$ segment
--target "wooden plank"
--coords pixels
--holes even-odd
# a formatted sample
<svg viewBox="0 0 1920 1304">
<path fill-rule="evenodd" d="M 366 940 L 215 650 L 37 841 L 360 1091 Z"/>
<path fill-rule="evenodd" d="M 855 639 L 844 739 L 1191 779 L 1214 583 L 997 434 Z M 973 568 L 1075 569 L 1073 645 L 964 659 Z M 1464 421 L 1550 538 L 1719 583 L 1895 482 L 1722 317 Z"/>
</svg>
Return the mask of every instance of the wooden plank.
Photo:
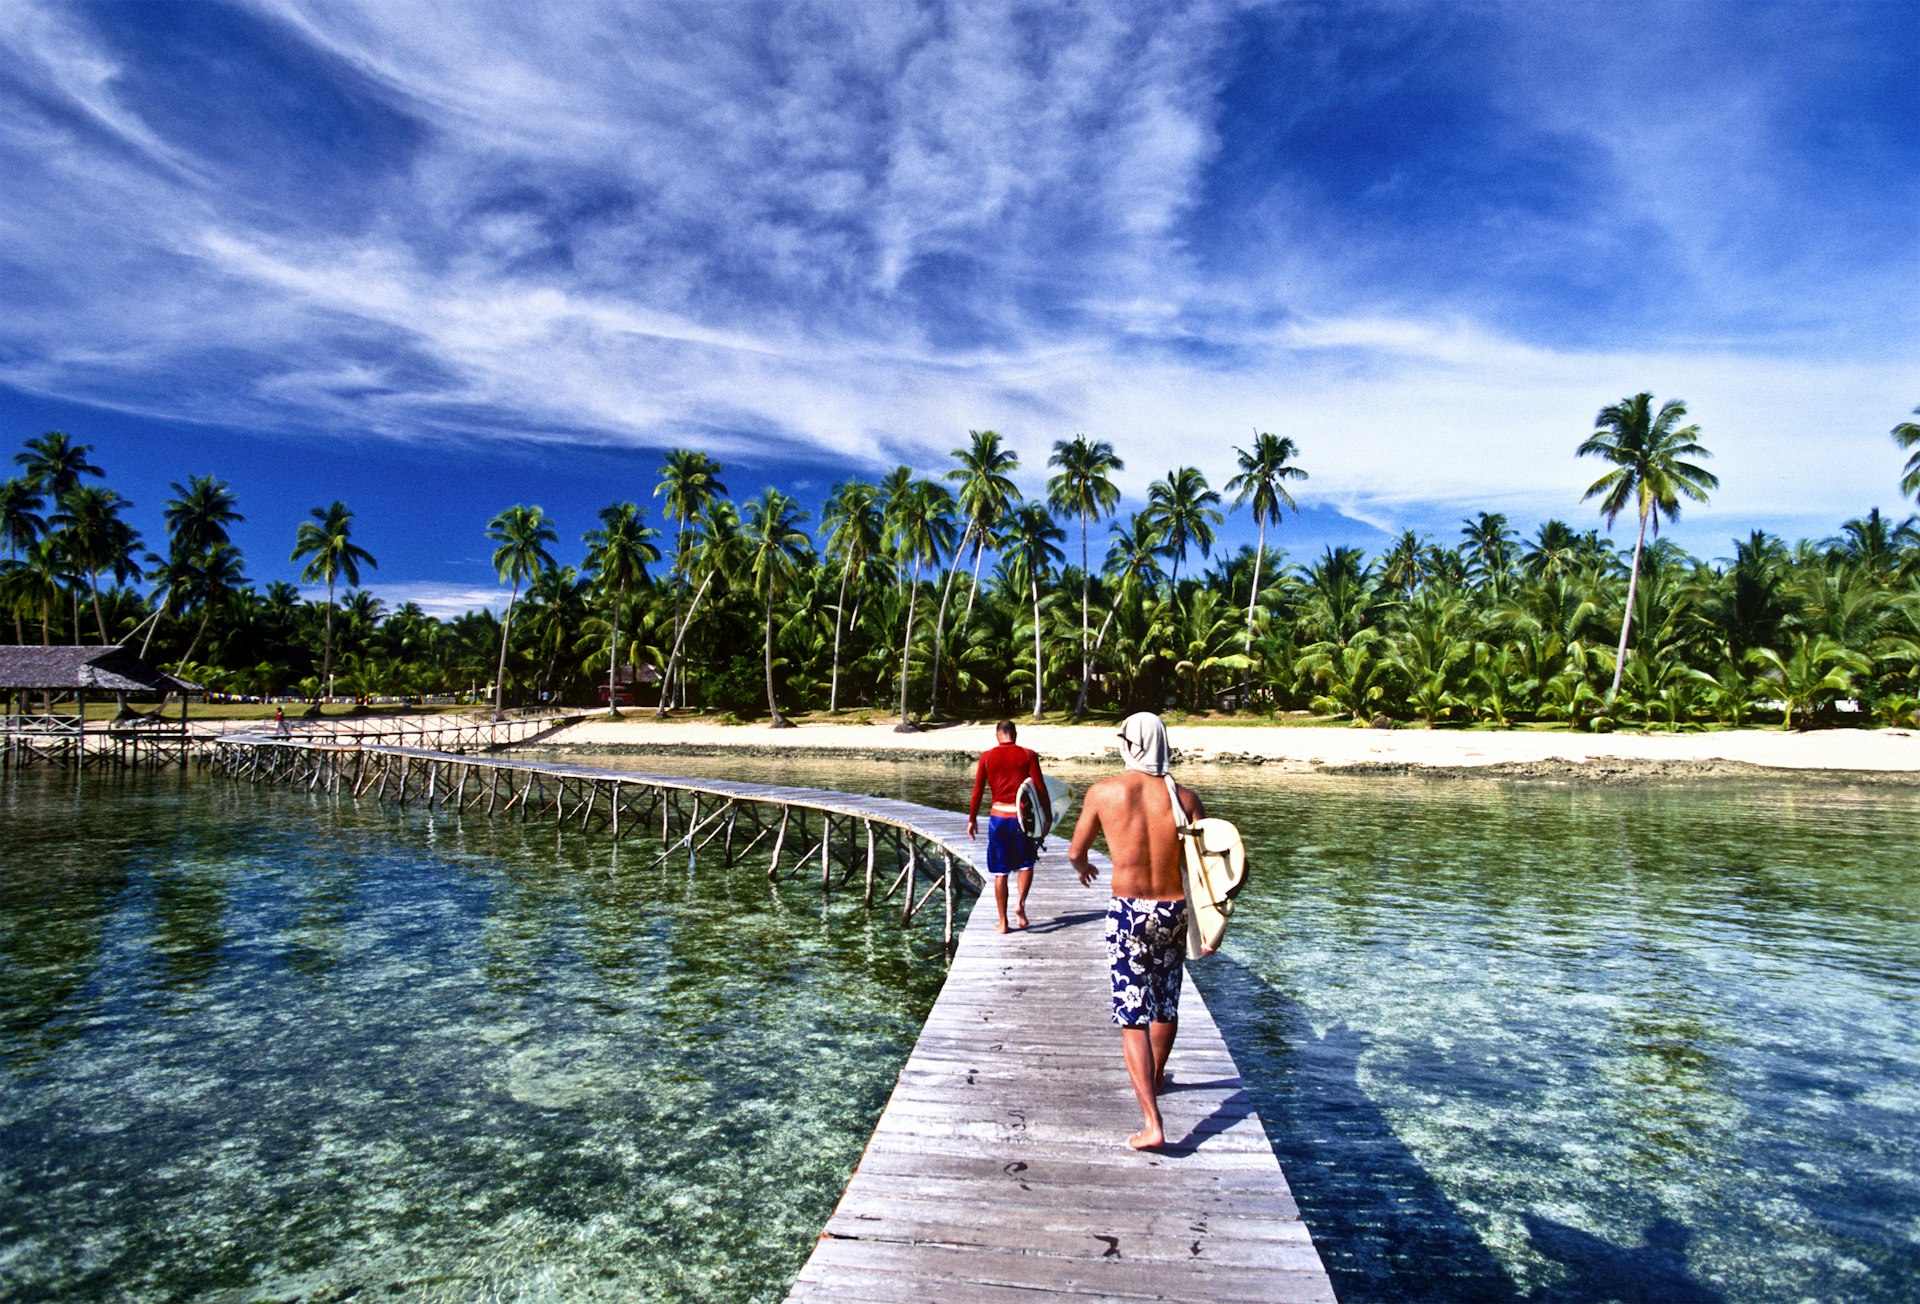
<svg viewBox="0 0 1920 1304">
<path fill-rule="evenodd" d="M 789 1300 L 1031 1300 L 1036 1293 L 1078 1298 L 1214 1301 L 1332 1301 L 1333 1290 L 1230 1054 L 1200 994 L 1189 981 L 1161 1108 L 1171 1144 L 1157 1153 L 1132 1152 L 1123 1142 L 1139 1121 L 1109 1013 L 1102 898 L 1077 886 L 1057 844 L 1038 868 L 1028 910 L 1035 928 L 1002 936 L 993 931 L 994 912 L 976 907 L 963 932 L 946 981 L 846 1192 L 793 1288 Z M 937 840 L 979 870 L 958 820 L 958 836 Z"/>
<path fill-rule="evenodd" d="M 1057 842 L 1039 865 L 1028 909 L 1035 927 L 1003 936 L 993 931 L 994 911 L 976 908 L 960 933 L 945 983 L 854 1174 L 788 1298 L 795 1301 L 1032 1300 L 1037 1293 L 1077 1299 L 1325 1303 L 1333 1291 L 1229 1051 L 1200 994 L 1189 982 L 1161 1106 L 1170 1144 L 1157 1152 L 1134 1152 L 1123 1144 L 1139 1117 L 1111 1025 L 1103 930 L 1105 898 L 1076 884 Z M 736 808 L 747 807 L 761 837 L 775 836 L 770 875 L 777 871 L 794 815 L 820 814 L 823 887 L 830 883 L 832 817 L 847 820 L 849 873 L 853 868 L 852 819 L 868 830 L 867 894 L 876 882 L 872 851 L 885 838 L 898 850 L 904 914 L 947 886 L 932 857 L 984 884 L 984 844 L 967 839 L 965 817 L 901 802 L 809 789 L 560 766 L 490 755 L 458 758 L 494 799 L 503 785 L 523 814 L 553 779 L 609 784 L 636 785 L 654 790 L 663 830 L 678 798 L 714 799 L 714 814 L 688 820 L 684 847 L 721 816 L 730 849 Z M 436 763 L 451 759 L 428 748 L 368 744 L 355 749 L 357 765 L 375 760 L 383 791 L 396 766 L 404 792 L 411 759 L 424 758 L 428 799 L 440 787 Z M 922 842 L 929 858 L 925 896 L 917 894 Z M 781 809 L 777 825 L 758 816 L 762 805 Z"/>
</svg>

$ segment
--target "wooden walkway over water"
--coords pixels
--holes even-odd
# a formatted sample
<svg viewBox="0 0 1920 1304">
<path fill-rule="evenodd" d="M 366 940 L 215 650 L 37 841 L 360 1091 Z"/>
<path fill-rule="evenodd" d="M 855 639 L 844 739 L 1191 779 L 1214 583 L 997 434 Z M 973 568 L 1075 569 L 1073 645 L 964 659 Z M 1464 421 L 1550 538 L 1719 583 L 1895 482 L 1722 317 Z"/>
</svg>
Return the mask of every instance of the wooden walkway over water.
<svg viewBox="0 0 1920 1304">
<path fill-rule="evenodd" d="M 1183 992 L 1181 1025 L 1161 1106 L 1170 1145 L 1158 1153 L 1135 1153 L 1123 1144 L 1140 1120 L 1111 1025 L 1103 927 L 1106 892 L 1080 887 L 1055 839 L 1036 870 L 1027 931 L 998 935 L 990 900 L 976 903 L 941 992 L 846 1192 L 788 1298 L 795 1302 L 1026 1301 L 1048 1293 L 1083 1299 L 1190 1301 L 1332 1301 L 1333 1290 L 1219 1029 L 1190 978 Z M 984 845 L 966 842 L 963 817 L 928 811 L 926 821 L 984 868 Z"/>
<path fill-rule="evenodd" d="M 947 979 L 862 1158 L 788 1299 L 799 1302 L 1031 1301 L 1036 1294 L 1127 1301 L 1333 1301 L 1333 1290 L 1232 1058 L 1196 986 L 1188 981 L 1162 1109 L 1170 1145 L 1155 1153 L 1133 1153 L 1123 1142 L 1140 1121 L 1109 1012 L 1103 924 L 1106 890 L 1079 886 L 1056 839 L 1036 871 L 1028 931 L 998 935 L 992 905 L 980 902 L 960 934 Z M 727 863 L 772 839 L 768 876 L 818 872 L 823 890 L 861 889 L 869 906 L 900 893 L 902 924 L 939 894 L 950 938 L 958 878 L 984 879 L 984 843 L 967 840 L 964 816 L 903 802 L 834 792 L 468 755 L 358 741 L 292 743 L 258 737 L 223 739 L 217 764 L 236 777 L 470 810 L 544 816 L 616 838 L 640 831 L 689 856 L 717 838 Z"/>
</svg>

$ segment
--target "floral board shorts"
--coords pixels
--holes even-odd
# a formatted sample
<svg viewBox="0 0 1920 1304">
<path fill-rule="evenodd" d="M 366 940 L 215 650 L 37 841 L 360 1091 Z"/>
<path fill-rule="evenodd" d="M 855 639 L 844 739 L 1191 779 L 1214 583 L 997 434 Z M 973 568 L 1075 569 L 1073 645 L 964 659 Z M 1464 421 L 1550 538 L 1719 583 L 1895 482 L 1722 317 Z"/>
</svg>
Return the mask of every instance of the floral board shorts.
<svg viewBox="0 0 1920 1304">
<path fill-rule="evenodd" d="M 1123 1027 L 1140 1027 L 1152 1022 L 1177 1021 L 1185 955 L 1188 906 L 1185 900 L 1165 901 L 1112 897 L 1108 908 L 1105 935 L 1111 972 L 1113 1001 L 1112 1024 Z"/>
</svg>

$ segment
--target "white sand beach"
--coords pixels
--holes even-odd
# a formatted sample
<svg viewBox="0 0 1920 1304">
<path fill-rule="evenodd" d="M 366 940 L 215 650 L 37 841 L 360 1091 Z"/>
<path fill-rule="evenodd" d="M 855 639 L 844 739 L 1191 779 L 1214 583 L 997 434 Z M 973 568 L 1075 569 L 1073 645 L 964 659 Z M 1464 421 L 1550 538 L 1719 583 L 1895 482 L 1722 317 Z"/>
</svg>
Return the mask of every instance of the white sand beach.
<svg viewBox="0 0 1920 1304">
<path fill-rule="evenodd" d="M 1740 772 L 1748 768 L 1920 775 L 1920 734 L 1906 730 L 1831 730 L 1800 733 L 1767 729 L 1692 733 L 1592 734 L 1183 724 L 1168 730 L 1183 762 L 1259 765 L 1299 772 L 1373 767 L 1579 774 Z M 546 741 L 571 748 L 674 749 L 971 755 L 994 743 L 991 724 L 965 724 L 900 734 L 885 724 L 808 723 L 789 729 L 690 721 L 660 721 L 637 713 L 618 721 L 586 720 Z M 1051 761 L 1102 760 L 1118 755 L 1113 725 L 1022 725 L 1019 740 Z"/>
</svg>

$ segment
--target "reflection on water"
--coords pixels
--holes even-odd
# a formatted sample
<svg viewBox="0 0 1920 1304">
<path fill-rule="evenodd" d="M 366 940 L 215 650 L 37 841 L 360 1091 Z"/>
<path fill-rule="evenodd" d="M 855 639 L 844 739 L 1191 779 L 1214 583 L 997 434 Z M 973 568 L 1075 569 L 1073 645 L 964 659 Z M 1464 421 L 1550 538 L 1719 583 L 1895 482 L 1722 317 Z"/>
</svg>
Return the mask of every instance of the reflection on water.
<svg viewBox="0 0 1920 1304">
<path fill-rule="evenodd" d="M 37 772 L 0 783 L 0 1250 L 0 1297 L 12 1299 L 778 1299 L 841 1191 L 943 975 L 939 942 L 800 885 L 771 895 L 762 870 L 656 861 L 658 846 L 558 834 L 550 824 L 420 815 L 164 775 L 120 783 Z"/>
<path fill-rule="evenodd" d="M 1221 965 L 1200 969 L 1298 1191 L 1344 1300 L 1912 1300 L 1920 1297 L 1920 1023 L 1912 961 L 1920 951 L 1920 875 L 1909 852 L 1920 829 L 1920 800 L 1907 791 L 1748 784 L 1614 790 L 1480 781 L 1288 779 L 1223 772 L 1188 776 L 1208 788 L 1213 811 L 1240 822 L 1259 868 Z"/>
<path fill-rule="evenodd" d="M 1190 766 L 1181 776 L 1246 833 L 1255 872 L 1223 956 L 1195 969 L 1242 1067 L 1344 1302 L 1920 1301 L 1920 935 L 1920 795 L 1904 789 L 1752 782 L 1603 788 L 1538 783 L 1304 776 Z M 624 758 L 626 766 L 856 788 L 957 808 L 967 797 L 967 769 L 939 763 Z M 1099 770 L 1063 769 L 1076 788 Z"/>
<path fill-rule="evenodd" d="M 167 777 L 118 798 L 99 781 L 33 774 L 0 789 L 8 835 L 0 855 L 0 1296 L 86 1298 L 771 1298 L 783 1292 L 842 1186 L 939 982 L 938 945 L 801 886 L 772 898 L 758 872 L 729 875 L 529 822 L 433 819 Z M 1223 956 L 1196 970 L 1249 1082 L 1344 1301 L 1739 1302 L 1920 1300 L 1920 885 L 1920 798 L 1906 791 L 1745 783 L 1608 789 L 1482 781 L 1354 780 L 1194 768 L 1183 775 L 1247 834 L 1256 873 Z M 971 774 L 948 763 L 621 758 L 627 767 L 835 787 L 960 807 Z"/>
</svg>

